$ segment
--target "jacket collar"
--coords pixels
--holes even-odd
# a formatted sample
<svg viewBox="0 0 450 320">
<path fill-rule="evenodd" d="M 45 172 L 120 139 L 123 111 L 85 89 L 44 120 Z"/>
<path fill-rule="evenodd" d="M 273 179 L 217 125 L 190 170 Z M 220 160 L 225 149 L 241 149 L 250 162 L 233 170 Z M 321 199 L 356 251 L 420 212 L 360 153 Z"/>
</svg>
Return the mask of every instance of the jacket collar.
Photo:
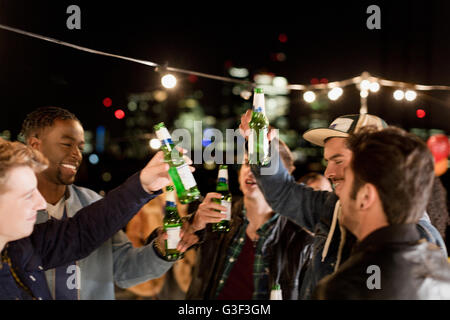
<svg viewBox="0 0 450 320">
<path fill-rule="evenodd" d="M 280 216 L 280 214 L 275 212 L 272 212 L 272 216 L 257 230 L 258 235 L 261 236 L 267 237 L 270 233 L 272 229 L 272 228 L 275 224 Z M 246 209 L 244 205 L 243 196 L 242 198 L 238 200 L 237 206 L 238 210 L 238 216 L 243 220 L 245 224 L 248 224 L 249 222 L 246 215 Z"/>
<path fill-rule="evenodd" d="M 360 242 L 359 241 L 354 251 L 357 252 L 362 251 L 366 249 L 370 246 L 380 246 L 384 244 L 393 243 L 414 243 L 420 240 L 420 235 L 417 229 L 416 224 L 397 224 L 395 225 L 390 225 L 376 230 L 370 234 Z"/>
<path fill-rule="evenodd" d="M 66 190 L 63 197 L 66 204 L 67 213 L 66 213 L 68 217 L 73 217 L 79 210 L 83 208 L 79 198 L 77 196 L 75 191 L 74 190 L 74 185 L 67 185 Z M 43 223 L 50 219 L 50 217 L 47 210 L 45 209 L 43 210 L 39 210 L 37 213 L 37 218 L 35 224 L 38 224 Z"/>
</svg>

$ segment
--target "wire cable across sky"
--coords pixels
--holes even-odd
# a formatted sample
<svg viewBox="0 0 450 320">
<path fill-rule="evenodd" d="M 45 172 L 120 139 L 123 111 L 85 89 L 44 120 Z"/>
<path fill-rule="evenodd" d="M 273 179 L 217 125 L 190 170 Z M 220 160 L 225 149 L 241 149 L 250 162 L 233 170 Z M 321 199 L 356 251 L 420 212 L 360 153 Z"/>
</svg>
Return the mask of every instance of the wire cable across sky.
<svg viewBox="0 0 450 320">
<path fill-rule="evenodd" d="M 53 43 L 89 53 L 120 59 L 137 63 L 152 67 L 156 69 L 192 75 L 215 80 L 240 84 L 252 87 L 257 87 L 256 83 L 250 81 L 242 80 L 184 69 L 162 65 L 151 61 L 133 58 L 88 48 L 45 36 L 26 31 L 16 28 L 0 24 L 0 29 L 2 29 Z M 417 90 L 422 91 L 430 91 L 434 90 L 445 91 L 450 91 L 450 86 L 442 85 L 425 85 L 389 80 L 377 77 L 370 76 L 368 73 L 364 72 L 361 76 L 357 76 L 349 79 L 326 83 L 316 84 L 288 84 L 285 89 L 302 91 L 309 90 L 317 90 L 332 89 L 336 87 L 345 87 L 354 84 L 361 84 L 362 81 L 367 80 L 378 83 L 383 86 Z"/>
</svg>

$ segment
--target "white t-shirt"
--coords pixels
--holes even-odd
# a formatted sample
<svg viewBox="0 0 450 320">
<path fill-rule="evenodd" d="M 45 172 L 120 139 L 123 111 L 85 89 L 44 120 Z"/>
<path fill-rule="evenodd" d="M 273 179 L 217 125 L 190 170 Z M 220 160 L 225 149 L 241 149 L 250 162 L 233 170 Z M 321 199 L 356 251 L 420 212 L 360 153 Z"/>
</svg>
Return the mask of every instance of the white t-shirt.
<svg viewBox="0 0 450 320">
<path fill-rule="evenodd" d="M 64 195 L 58 202 L 54 205 L 47 203 L 47 211 L 50 216 L 55 218 L 59 220 L 62 219 L 64 211 L 65 199 Z"/>
</svg>

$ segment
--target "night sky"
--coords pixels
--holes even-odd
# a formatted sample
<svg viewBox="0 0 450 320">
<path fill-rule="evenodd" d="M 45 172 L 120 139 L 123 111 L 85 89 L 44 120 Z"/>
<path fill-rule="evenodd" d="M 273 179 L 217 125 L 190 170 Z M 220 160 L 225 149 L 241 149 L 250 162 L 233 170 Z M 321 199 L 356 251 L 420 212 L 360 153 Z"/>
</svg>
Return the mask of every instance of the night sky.
<svg viewBox="0 0 450 320">
<path fill-rule="evenodd" d="M 286 1 L 262 1 L 249 4 L 243 1 L 200 2 L 196 1 L 176 2 L 132 1 L 42 1 L 0 0 L 0 23 L 6 25 L 94 49 L 191 70 L 229 77 L 224 65 L 229 60 L 234 66 L 247 68 L 251 75 L 264 71 L 286 77 L 291 84 L 308 84 L 312 78 L 325 78 L 332 82 L 358 76 L 364 71 L 386 79 L 431 85 L 450 85 L 450 3 L 446 1 L 339 1 L 290 4 Z M 100 123 L 119 136 L 124 127 L 102 104 L 103 97 L 110 97 L 115 105 L 126 108 L 128 94 L 160 88 L 159 76 L 153 68 L 130 62 L 94 55 L 0 29 L 0 100 L 1 106 L 0 131 L 10 130 L 14 140 L 26 114 L 39 106 L 55 105 L 67 108 L 78 116 L 87 130 L 94 130 Z M 389 123 L 406 128 L 440 129 L 450 134 L 450 92 L 429 92 L 412 103 L 396 102 L 392 97 L 392 88 L 381 89 L 379 94 L 368 97 L 369 112 L 381 116 Z M 200 78 L 192 86 L 203 91 L 202 105 L 207 106 L 206 113 L 217 114 L 217 110 L 224 107 L 222 99 L 223 82 Z M 329 112 L 330 120 L 341 114 L 359 113 L 359 94 L 351 85 L 341 99 L 331 105 Z M 366 27 L 367 7 L 375 3 L 381 7 L 381 30 L 370 30 Z M 66 28 L 67 6 L 77 4 L 81 9 L 81 30 L 70 30 Z M 309 107 L 301 99 L 301 92 L 291 91 L 291 108 L 298 108 L 300 114 Z M 273 61 L 272 55 L 281 51 L 287 56 L 285 61 Z M 425 119 L 416 118 L 416 111 L 419 107 L 427 111 Z M 184 80 L 172 96 L 182 95 Z M 287 42 L 281 43 L 278 38 L 281 33 L 287 35 Z M 176 106 L 169 106 L 168 113 L 175 113 Z"/>
</svg>

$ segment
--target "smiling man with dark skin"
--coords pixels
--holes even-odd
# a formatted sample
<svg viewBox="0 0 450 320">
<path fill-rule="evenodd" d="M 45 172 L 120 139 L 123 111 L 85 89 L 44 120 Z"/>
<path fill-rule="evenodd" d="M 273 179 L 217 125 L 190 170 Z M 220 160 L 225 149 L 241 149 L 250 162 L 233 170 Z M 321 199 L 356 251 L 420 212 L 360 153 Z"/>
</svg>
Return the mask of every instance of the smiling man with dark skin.
<svg viewBox="0 0 450 320">
<path fill-rule="evenodd" d="M 22 134 L 27 144 L 43 153 L 50 163 L 47 169 L 37 174 L 38 188 L 47 203 L 47 212 L 39 212 L 37 223 L 44 222 L 50 218 L 61 219 L 73 216 L 77 211 L 102 198 L 95 191 L 73 185 L 82 160 L 82 154 L 85 143 L 83 127 L 75 115 L 67 110 L 56 107 L 42 107 L 26 116 L 22 129 Z M 92 299 L 114 299 L 114 282 L 118 287 L 126 288 L 160 276 L 166 272 L 174 263 L 165 260 L 154 242 L 163 240 L 166 235 L 161 232 L 154 232 L 147 240 L 147 245 L 140 248 L 133 248 L 125 233 L 120 231 L 87 258 L 46 272 L 47 281 L 55 299 L 63 299 L 70 300 L 79 299 L 83 300 Z M 178 247 L 181 251 L 187 250 L 188 234 L 180 243 Z"/>
<path fill-rule="evenodd" d="M 81 164 L 85 142 L 84 137 L 84 131 L 80 123 L 76 120 L 64 120 L 56 119 L 51 127 L 43 128 L 39 138 L 35 136 L 31 136 L 27 142 L 30 146 L 41 151 L 46 156 L 50 164 L 48 169 L 38 174 L 38 186 L 40 191 L 44 196 L 47 202 L 54 205 L 62 198 L 66 191 L 66 186 L 74 183 L 77 172 Z"/>
</svg>

